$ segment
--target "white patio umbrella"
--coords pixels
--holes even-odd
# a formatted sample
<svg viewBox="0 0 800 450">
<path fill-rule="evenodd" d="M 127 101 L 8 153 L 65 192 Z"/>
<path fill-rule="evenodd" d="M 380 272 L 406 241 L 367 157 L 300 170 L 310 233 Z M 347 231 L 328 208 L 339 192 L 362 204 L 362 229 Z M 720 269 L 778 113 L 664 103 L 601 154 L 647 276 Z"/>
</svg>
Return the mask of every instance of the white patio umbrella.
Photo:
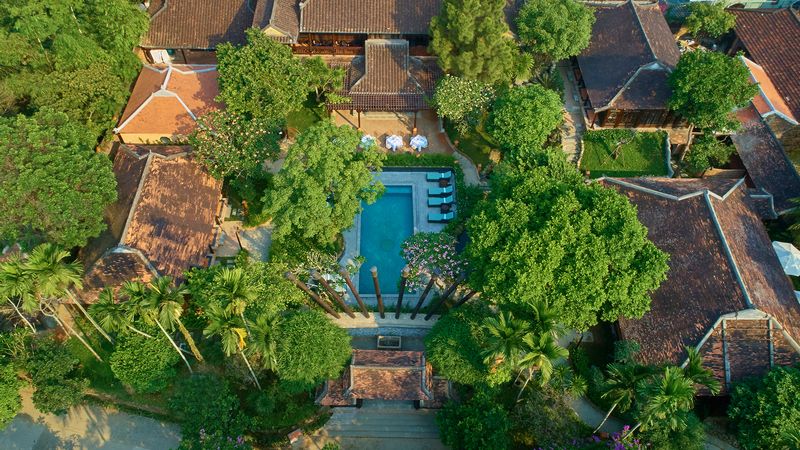
<svg viewBox="0 0 800 450">
<path fill-rule="evenodd" d="M 421 135 L 417 135 L 412 137 L 410 141 L 410 146 L 415 149 L 420 151 L 428 146 L 428 141 L 426 137 Z"/>
<path fill-rule="evenodd" d="M 386 138 L 386 148 L 390 149 L 390 150 L 394 151 L 398 148 L 403 146 L 403 141 L 401 136 L 395 135 L 391 135 Z"/>
<path fill-rule="evenodd" d="M 362 146 L 366 148 L 371 146 L 375 144 L 376 141 L 375 137 L 372 136 L 368 134 L 366 134 L 362 136 L 361 141 Z"/>
<path fill-rule="evenodd" d="M 772 245 L 786 274 L 794 276 L 800 276 L 800 251 L 792 244 L 783 242 L 773 241 Z"/>
</svg>

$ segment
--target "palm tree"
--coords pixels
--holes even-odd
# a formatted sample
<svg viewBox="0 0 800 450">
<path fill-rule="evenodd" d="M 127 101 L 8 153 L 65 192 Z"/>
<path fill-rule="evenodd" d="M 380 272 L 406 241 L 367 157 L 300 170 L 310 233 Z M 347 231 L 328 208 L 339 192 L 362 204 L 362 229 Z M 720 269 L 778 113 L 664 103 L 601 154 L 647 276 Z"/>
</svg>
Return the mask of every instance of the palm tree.
<svg viewBox="0 0 800 450">
<path fill-rule="evenodd" d="M 519 400 L 526 386 L 537 372 L 540 376 L 540 381 L 542 385 L 546 384 L 549 380 L 554 370 L 554 362 L 559 359 L 568 357 L 569 353 L 567 349 L 558 344 L 555 337 L 551 333 L 539 334 L 541 335 L 528 334 L 524 337 L 525 351 L 518 364 L 522 371 L 527 374 L 526 379 L 521 388 L 517 398 Z"/>
<path fill-rule="evenodd" d="M 190 373 L 193 373 L 192 367 L 181 350 L 159 320 L 158 312 L 156 308 L 151 307 L 150 298 L 150 294 L 147 287 L 142 282 L 127 281 L 120 290 L 128 299 L 126 303 L 128 311 L 132 318 L 139 316 L 148 324 L 155 324 L 159 328 L 182 359 L 186 365 Z"/>
<path fill-rule="evenodd" d="M 257 299 L 258 294 L 243 268 L 238 267 L 236 268 L 224 268 L 218 273 L 219 281 L 217 287 L 217 291 L 222 297 L 227 299 L 226 309 L 232 314 L 238 315 L 244 324 L 249 337 L 250 333 L 249 326 L 245 318 L 244 313 L 248 305 Z"/>
<path fill-rule="evenodd" d="M 552 334 L 554 338 L 557 338 L 562 328 L 558 320 L 558 312 L 553 308 L 544 300 L 540 300 L 535 302 L 531 305 L 532 321 L 534 325 L 534 329 L 540 334 Z"/>
<path fill-rule="evenodd" d="M 489 317 L 485 319 L 484 328 L 488 335 L 486 341 L 486 347 L 483 353 L 485 360 L 492 368 L 496 368 L 502 364 L 506 363 L 515 368 L 520 358 L 525 347 L 524 339 L 530 333 L 529 324 L 525 321 L 515 318 L 511 312 L 502 312 L 496 317 Z"/>
<path fill-rule="evenodd" d="M 134 315 L 130 307 L 134 302 L 119 303 L 115 300 L 113 290 L 106 288 L 101 291 L 96 302 L 90 306 L 89 311 L 96 316 L 101 327 L 105 330 L 111 333 L 122 333 L 128 331 L 132 331 L 148 338 L 154 337 L 138 329 L 133 326 Z"/>
<path fill-rule="evenodd" d="M 721 386 L 720 382 L 714 377 L 712 372 L 703 366 L 703 360 L 696 348 L 690 347 L 686 347 L 688 355 L 688 359 L 683 369 L 684 376 L 693 382 L 694 385 L 699 385 L 708 389 L 712 395 L 719 394 Z"/>
<path fill-rule="evenodd" d="M 79 300 L 75 298 L 71 291 L 73 287 L 81 289 L 83 269 L 79 261 L 66 261 L 71 256 L 68 252 L 53 244 L 45 243 L 39 245 L 32 250 L 26 265 L 33 274 L 40 294 L 46 298 L 61 299 L 65 296 L 69 296 L 73 303 L 106 340 L 113 342 L 110 337 L 86 311 Z"/>
<path fill-rule="evenodd" d="M 190 292 L 182 285 L 175 286 L 171 277 L 166 276 L 157 278 L 148 284 L 148 304 L 150 308 L 154 310 L 158 317 L 158 321 L 162 324 L 166 325 L 170 330 L 177 326 L 190 348 L 194 356 L 199 362 L 203 362 L 203 358 L 198 349 L 191 335 L 182 323 L 181 318 L 183 311 L 184 296 Z"/>
<path fill-rule="evenodd" d="M 666 424 L 667 428 L 672 431 L 680 431 L 686 427 L 686 415 L 680 413 L 690 410 L 693 406 L 695 390 L 692 380 L 688 379 L 679 367 L 666 367 L 662 377 L 657 378 L 650 383 L 641 384 L 638 390 L 639 397 L 644 399 L 639 416 L 639 422 L 630 430 L 629 434 L 633 432 L 640 427 L 649 427 L 656 423 Z"/>
<path fill-rule="evenodd" d="M 249 361 L 244 352 L 246 332 L 240 317 L 232 314 L 231 311 L 222 308 L 216 304 L 212 304 L 206 311 L 206 315 L 209 321 L 207 326 L 203 331 L 204 336 L 208 337 L 215 336 L 219 337 L 221 341 L 223 352 L 229 357 L 234 354 L 239 354 L 244 361 L 256 386 L 261 390 L 261 386 L 255 374 Z"/>
<path fill-rule="evenodd" d="M 38 303 L 36 299 L 32 294 L 33 285 L 32 274 L 26 270 L 23 262 L 18 254 L 13 254 L 9 259 L 0 265 L 0 297 L 8 301 L 25 324 L 35 333 L 36 329 L 23 313 L 22 311 L 30 313 L 38 310 Z"/>
<path fill-rule="evenodd" d="M 251 353 L 255 353 L 259 355 L 262 367 L 268 370 L 275 371 L 277 368 L 277 349 L 276 332 L 278 324 L 278 316 L 274 315 L 262 314 L 256 318 L 256 321 L 250 325 L 251 332 L 250 341 L 251 345 L 247 347 Z"/>
<path fill-rule="evenodd" d="M 605 392 L 600 396 L 604 399 L 612 401 L 612 405 L 603 419 L 594 431 L 595 434 L 606 422 L 614 410 L 618 408 L 620 412 L 624 412 L 630 409 L 634 404 L 636 397 L 636 389 L 639 383 L 647 377 L 652 375 L 652 369 L 646 366 L 634 364 L 628 364 L 612 363 L 607 366 L 607 374 L 605 386 Z"/>
</svg>

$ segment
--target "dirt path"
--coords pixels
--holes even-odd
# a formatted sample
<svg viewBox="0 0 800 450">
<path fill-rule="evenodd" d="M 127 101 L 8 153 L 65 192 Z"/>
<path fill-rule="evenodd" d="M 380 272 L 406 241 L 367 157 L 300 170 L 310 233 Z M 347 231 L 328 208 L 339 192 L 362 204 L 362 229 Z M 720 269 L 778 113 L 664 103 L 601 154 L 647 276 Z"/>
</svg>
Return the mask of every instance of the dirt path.
<svg viewBox="0 0 800 450">
<path fill-rule="evenodd" d="M 0 448 L 12 450 L 106 449 L 113 450 L 163 450 L 177 447 L 180 440 L 179 428 L 176 424 L 163 423 L 153 419 L 134 415 L 119 411 L 112 408 L 85 404 L 73 408 L 63 415 L 44 414 L 35 409 L 31 400 L 32 389 L 26 389 L 22 391 L 23 407 L 19 415 L 4 430 L 0 431 Z"/>
</svg>

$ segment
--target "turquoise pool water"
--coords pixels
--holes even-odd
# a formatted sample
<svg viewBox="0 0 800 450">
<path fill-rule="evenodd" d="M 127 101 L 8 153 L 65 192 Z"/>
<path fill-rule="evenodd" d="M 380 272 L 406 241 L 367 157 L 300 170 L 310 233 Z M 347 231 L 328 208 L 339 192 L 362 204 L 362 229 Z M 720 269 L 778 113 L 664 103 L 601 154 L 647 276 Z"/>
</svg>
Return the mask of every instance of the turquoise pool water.
<svg viewBox="0 0 800 450">
<path fill-rule="evenodd" d="M 366 260 L 360 270 L 359 283 L 358 289 L 361 294 L 375 294 L 370 268 L 374 266 L 378 268 L 380 287 L 382 294 L 398 294 L 400 275 L 406 261 L 400 256 L 401 244 L 409 236 L 413 234 L 413 198 L 411 186 L 386 186 L 384 195 L 371 205 L 365 205 L 361 214 L 360 243 L 360 253 Z"/>
</svg>

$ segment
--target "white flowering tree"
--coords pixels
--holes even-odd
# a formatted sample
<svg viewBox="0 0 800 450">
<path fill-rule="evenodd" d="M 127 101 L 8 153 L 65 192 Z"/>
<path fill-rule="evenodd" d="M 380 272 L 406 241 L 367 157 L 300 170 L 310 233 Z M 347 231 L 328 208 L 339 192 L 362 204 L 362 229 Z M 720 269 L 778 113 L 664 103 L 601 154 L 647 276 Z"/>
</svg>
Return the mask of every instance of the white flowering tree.
<svg viewBox="0 0 800 450">
<path fill-rule="evenodd" d="M 466 263 L 456 251 L 456 238 L 444 232 L 436 233 L 423 232 L 412 235 L 403 242 L 401 254 L 407 262 L 410 273 L 407 281 L 409 289 L 413 290 L 423 287 L 425 283 L 424 274 L 429 275 L 436 274 L 438 278 L 448 283 L 454 281 L 463 271 Z"/>
<path fill-rule="evenodd" d="M 455 125 L 459 132 L 464 133 L 468 128 L 476 125 L 494 97 L 493 89 L 488 85 L 480 81 L 473 80 L 447 75 L 438 82 L 432 101 L 439 116 L 450 121 Z"/>
<path fill-rule="evenodd" d="M 199 118 L 197 129 L 189 136 L 189 141 L 194 148 L 194 153 L 200 163 L 204 165 L 212 176 L 219 179 L 229 176 L 241 176 L 250 173 L 266 160 L 275 158 L 279 152 L 279 142 L 282 136 L 279 126 L 275 123 L 260 118 L 248 119 L 227 109 L 208 113 Z"/>
</svg>

